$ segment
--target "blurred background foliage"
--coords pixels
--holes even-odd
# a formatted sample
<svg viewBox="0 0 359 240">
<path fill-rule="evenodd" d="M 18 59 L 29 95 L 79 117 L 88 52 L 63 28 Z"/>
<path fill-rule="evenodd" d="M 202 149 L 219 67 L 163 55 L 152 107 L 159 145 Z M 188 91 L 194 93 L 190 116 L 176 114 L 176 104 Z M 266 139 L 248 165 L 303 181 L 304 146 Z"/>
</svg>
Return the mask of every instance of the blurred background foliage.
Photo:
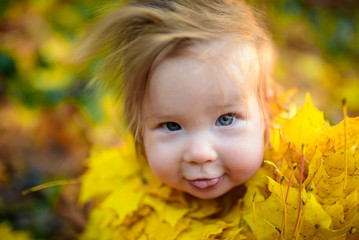
<svg viewBox="0 0 359 240">
<path fill-rule="evenodd" d="M 71 184 L 49 188 L 22 196 L 21 191 L 46 182 L 61 179 L 75 179 L 85 170 L 87 157 L 92 146 L 100 146 L 104 147 L 118 144 L 118 135 L 121 131 L 111 98 L 86 87 L 88 76 L 81 71 L 79 66 L 71 64 L 73 53 L 86 26 L 114 0 L 0 0 L 0 239 L 75 239 L 85 226 L 87 207 L 80 207 L 76 204 L 79 184 Z M 283 89 L 297 88 L 297 93 L 293 99 L 300 107 L 304 100 L 304 96 L 307 91 L 312 95 L 314 104 L 323 111 L 330 122 L 336 123 L 341 120 L 341 99 L 348 99 L 348 116 L 359 116 L 359 72 L 358 68 L 359 56 L 359 1 L 353 0 L 332 1 L 328 0 L 247 0 L 264 9 L 269 21 L 268 26 L 273 35 L 277 50 L 277 61 L 274 77 Z"/>
</svg>

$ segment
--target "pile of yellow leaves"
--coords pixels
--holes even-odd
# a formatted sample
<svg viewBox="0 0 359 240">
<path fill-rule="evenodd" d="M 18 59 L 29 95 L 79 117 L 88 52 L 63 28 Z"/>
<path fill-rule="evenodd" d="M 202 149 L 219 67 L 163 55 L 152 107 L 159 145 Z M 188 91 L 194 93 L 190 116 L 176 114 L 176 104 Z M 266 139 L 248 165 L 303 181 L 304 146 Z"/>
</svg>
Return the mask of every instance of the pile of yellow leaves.
<svg viewBox="0 0 359 240">
<path fill-rule="evenodd" d="M 307 100 L 302 109 L 291 119 L 280 119 L 282 128 L 273 130 L 271 137 L 272 148 L 268 149 L 265 154 L 265 163 L 275 171 L 272 175 L 267 166 L 262 168 L 260 173 L 247 183 L 248 188 L 245 201 L 245 208 L 252 208 L 250 212 L 244 213 L 243 218 L 249 225 L 251 229 L 259 239 L 358 239 L 359 227 L 359 118 L 345 118 L 342 122 L 334 126 L 330 126 L 323 118 L 323 113 L 314 108 L 308 96 Z M 266 179 L 262 180 L 264 174 Z"/>
<path fill-rule="evenodd" d="M 282 112 L 273 118 L 273 129 L 268 147 L 266 148 L 264 164 L 254 177 L 246 183 L 246 192 L 244 197 L 232 197 L 232 192 L 218 199 L 208 200 L 201 200 L 163 185 L 150 171 L 144 161 L 136 158 L 135 149 L 130 137 L 120 148 L 94 151 L 89 160 L 89 168 L 82 178 L 82 187 L 79 201 L 82 205 L 92 199 L 92 209 L 90 213 L 88 225 L 81 239 L 238 239 L 359 239 L 359 118 L 346 118 L 340 123 L 332 127 L 324 120 L 323 113 L 314 108 L 309 98 L 301 109 L 291 119 Z"/>
</svg>

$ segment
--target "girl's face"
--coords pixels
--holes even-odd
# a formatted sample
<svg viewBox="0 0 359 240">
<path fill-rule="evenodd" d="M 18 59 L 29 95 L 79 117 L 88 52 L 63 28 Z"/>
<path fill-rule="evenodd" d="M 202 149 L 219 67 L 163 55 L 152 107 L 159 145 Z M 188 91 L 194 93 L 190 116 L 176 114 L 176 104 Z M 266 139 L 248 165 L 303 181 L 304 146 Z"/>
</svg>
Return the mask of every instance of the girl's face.
<svg viewBox="0 0 359 240">
<path fill-rule="evenodd" d="M 264 145 L 263 140 L 264 132 L 260 108 L 253 88 L 249 87 L 247 82 L 239 71 L 230 74 L 222 68 L 213 64 L 210 58 L 205 60 L 188 55 L 179 55 L 163 59 L 151 72 L 144 102 L 144 143 L 146 156 L 151 169 L 162 182 L 169 186 L 186 192 L 196 197 L 206 199 L 218 197 L 248 180 L 258 169 L 262 162 Z"/>
</svg>

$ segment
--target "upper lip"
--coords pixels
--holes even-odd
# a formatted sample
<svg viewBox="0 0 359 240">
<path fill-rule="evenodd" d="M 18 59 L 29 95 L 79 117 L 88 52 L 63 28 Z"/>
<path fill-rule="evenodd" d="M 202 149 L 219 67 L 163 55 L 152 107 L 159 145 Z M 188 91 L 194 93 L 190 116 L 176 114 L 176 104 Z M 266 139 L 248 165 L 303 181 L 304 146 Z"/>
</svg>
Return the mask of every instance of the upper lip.
<svg viewBox="0 0 359 240">
<path fill-rule="evenodd" d="M 202 176 L 194 178 L 188 177 L 190 178 L 184 177 L 184 178 L 189 181 L 204 180 L 216 179 L 221 177 L 225 174 L 221 174 L 216 177 L 209 177 L 203 176 L 202 178 Z"/>
<path fill-rule="evenodd" d="M 220 176 L 218 177 L 207 177 L 199 178 L 189 179 L 185 178 L 189 181 L 194 181 L 207 180 L 216 179 L 222 177 Z"/>
</svg>

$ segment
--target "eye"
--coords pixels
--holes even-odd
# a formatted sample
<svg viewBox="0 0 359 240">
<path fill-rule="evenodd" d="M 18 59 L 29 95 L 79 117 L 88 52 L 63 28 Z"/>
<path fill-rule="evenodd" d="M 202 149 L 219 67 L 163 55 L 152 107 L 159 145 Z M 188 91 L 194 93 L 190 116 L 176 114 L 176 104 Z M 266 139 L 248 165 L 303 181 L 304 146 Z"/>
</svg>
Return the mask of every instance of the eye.
<svg viewBox="0 0 359 240">
<path fill-rule="evenodd" d="M 222 115 L 216 120 L 215 125 L 218 126 L 228 126 L 232 124 L 235 120 L 236 119 L 235 114 L 231 113 L 227 113 Z"/>
<path fill-rule="evenodd" d="M 178 131 L 182 129 L 180 125 L 178 123 L 174 122 L 166 122 L 162 124 L 162 127 L 167 130 L 172 131 Z"/>
</svg>

